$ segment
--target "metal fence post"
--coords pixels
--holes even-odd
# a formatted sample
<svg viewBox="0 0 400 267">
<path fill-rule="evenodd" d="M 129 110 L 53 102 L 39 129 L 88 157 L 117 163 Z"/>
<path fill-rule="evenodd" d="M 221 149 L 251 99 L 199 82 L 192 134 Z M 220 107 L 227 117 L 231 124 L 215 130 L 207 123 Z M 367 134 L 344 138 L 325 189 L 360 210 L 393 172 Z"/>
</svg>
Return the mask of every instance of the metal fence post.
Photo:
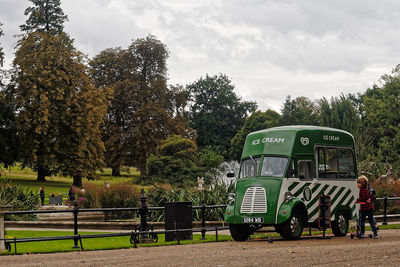
<svg viewBox="0 0 400 267">
<path fill-rule="evenodd" d="M 206 231 L 205 226 L 205 210 L 206 208 L 205 201 L 203 198 L 201 207 L 202 211 L 202 226 L 201 233 L 202 235 L 201 240 L 205 240 L 206 239 L 205 236 Z"/>
<path fill-rule="evenodd" d="M 140 201 L 140 205 L 139 214 L 141 218 L 140 230 L 141 231 L 147 231 L 148 227 L 147 226 L 147 222 L 148 208 L 146 203 L 147 199 L 145 195 L 144 189 L 142 187 L 141 192 Z"/>
<path fill-rule="evenodd" d="M 2 206 L 4 205 L 0 206 L 0 239 L 4 239 L 5 237 L 5 225 L 4 221 L 5 213 L 6 213 L 12 208 L 9 206 Z M 0 251 L 2 251 L 6 250 L 5 241 L 1 240 L 3 241 L 0 241 Z"/>
<path fill-rule="evenodd" d="M 383 217 L 383 221 L 382 225 L 387 225 L 387 194 L 385 191 L 384 196 L 384 210 Z"/>
<path fill-rule="evenodd" d="M 74 235 L 77 236 L 78 234 L 78 215 L 79 211 L 78 202 L 76 201 L 74 201 L 74 207 L 73 211 L 74 219 Z M 74 240 L 74 246 L 71 248 L 75 249 L 80 248 L 78 244 L 78 237 L 75 237 Z"/>
</svg>

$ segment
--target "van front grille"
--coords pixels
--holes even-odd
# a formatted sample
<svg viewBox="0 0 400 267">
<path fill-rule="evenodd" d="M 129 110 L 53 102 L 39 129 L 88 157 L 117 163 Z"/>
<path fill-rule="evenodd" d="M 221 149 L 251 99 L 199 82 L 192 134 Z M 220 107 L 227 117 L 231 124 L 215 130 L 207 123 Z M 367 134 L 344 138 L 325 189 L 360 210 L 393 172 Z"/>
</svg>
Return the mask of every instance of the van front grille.
<svg viewBox="0 0 400 267">
<path fill-rule="evenodd" d="M 267 201 L 266 196 L 265 189 L 261 187 L 251 187 L 249 188 L 248 188 L 243 199 L 241 209 L 241 213 L 266 213 L 267 209 Z"/>
</svg>

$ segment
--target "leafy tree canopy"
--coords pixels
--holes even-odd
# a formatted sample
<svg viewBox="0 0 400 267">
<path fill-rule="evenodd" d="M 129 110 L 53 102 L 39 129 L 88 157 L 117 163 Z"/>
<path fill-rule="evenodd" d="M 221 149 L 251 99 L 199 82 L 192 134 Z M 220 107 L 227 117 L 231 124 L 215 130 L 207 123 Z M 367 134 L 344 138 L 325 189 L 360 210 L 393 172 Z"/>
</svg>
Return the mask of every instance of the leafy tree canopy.
<svg viewBox="0 0 400 267">
<path fill-rule="evenodd" d="M 282 119 L 279 113 L 269 109 L 265 112 L 257 111 L 253 112 L 246 120 L 243 126 L 231 140 L 231 148 L 230 152 L 231 154 L 231 158 L 235 160 L 240 160 L 242 152 L 246 137 L 249 133 L 260 130 L 278 126 L 282 125 Z"/>
<path fill-rule="evenodd" d="M 161 143 L 157 150 L 156 154 L 151 154 L 147 162 L 147 176 L 154 182 L 158 182 L 167 183 L 175 185 L 193 185 L 197 182 L 197 177 L 201 176 L 201 169 L 197 166 L 198 164 L 197 145 L 192 140 L 186 139 L 179 135 L 175 135 L 169 137 L 163 141 Z"/>
<path fill-rule="evenodd" d="M 362 107 L 363 123 L 365 126 L 365 130 L 372 139 L 372 143 L 373 145 L 369 151 L 369 158 L 374 161 L 383 163 L 388 162 L 393 165 L 393 169 L 396 173 L 400 173 L 400 156 L 398 152 L 400 149 L 400 117 L 397 111 L 400 110 L 400 65 L 397 65 L 390 74 L 383 75 L 380 80 L 380 85 L 375 85 L 369 89 L 361 96 L 362 100 Z"/>
<path fill-rule="evenodd" d="M 113 175 L 118 175 L 121 164 L 137 167 L 144 175 L 146 165 L 146 161 L 150 154 L 155 152 L 157 145 L 169 135 L 178 134 L 186 136 L 190 134 L 186 120 L 182 117 L 184 107 L 186 103 L 185 93 L 180 86 L 167 87 L 167 69 L 166 62 L 169 53 L 166 46 L 153 36 L 149 35 L 145 38 L 135 39 L 127 49 L 115 48 L 105 50 L 91 60 L 92 76 L 97 86 L 104 89 L 110 89 L 112 93 L 111 98 L 111 104 L 108 109 L 108 113 L 103 132 L 103 137 L 106 147 L 106 163 L 113 168 Z"/>
<path fill-rule="evenodd" d="M 57 35 L 63 33 L 64 23 L 66 21 L 68 21 L 68 17 L 64 13 L 61 7 L 61 0 L 28 0 L 34 5 L 29 7 L 25 9 L 24 15 L 29 17 L 28 18 L 25 23 L 26 24 L 20 25 L 20 29 L 27 34 L 36 31 L 41 32 L 45 32 L 51 34 Z"/>
<path fill-rule="evenodd" d="M 18 159 L 18 149 L 19 145 L 16 132 L 15 121 L 15 114 L 12 106 L 7 100 L 5 96 L 0 92 L 0 152 L 1 150 L 0 157 L 0 162 L 6 166 L 11 165 Z"/>
<path fill-rule="evenodd" d="M 73 176 L 76 180 L 74 185 L 79 185 L 82 177 L 92 177 L 95 170 L 103 166 L 103 144 L 100 139 L 99 127 L 106 110 L 107 105 L 104 92 L 96 89 L 87 75 L 88 71 L 83 62 L 83 55 L 71 47 L 68 36 L 62 33 L 58 35 L 51 35 L 47 33 L 33 32 L 22 38 L 14 60 L 11 90 L 13 94 L 18 112 L 16 120 L 21 142 L 23 165 L 32 167 L 38 170 L 38 180 L 44 180 L 46 175 L 59 172 Z"/>
<path fill-rule="evenodd" d="M 345 130 L 349 132 L 354 134 L 361 125 L 361 118 L 359 113 L 356 107 L 355 100 L 355 96 L 351 95 L 344 96 L 343 94 L 338 97 L 332 97 L 329 102 L 326 98 L 322 98 L 320 102 L 320 115 L 321 125 Z"/>
<path fill-rule="evenodd" d="M 283 124 L 288 125 L 319 125 L 319 108 L 317 104 L 306 97 L 298 97 L 292 100 L 290 96 L 287 96 L 284 104 L 281 110 Z"/>
<path fill-rule="evenodd" d="M 222 74 L 213 76 L 207 75 L 191 84 L 187 85 L 187 89 L 190 94 L 190 100 L 188 114 L 190 125 L 196 132 L 196 141 L 201 149 L 208 146 L 219 147 L 221 151 L 229 151 L 230 141 L 237 132 L 243 125 L 246 119 L 250 113 L 256 110 L 257 106 L 255 102 L 243 101 L 234 93 L 234 87 L 231 83 L 231 80 L 225 75 Z"/>
<path fill-rule="evenodd" d="M 4 62 L 4 55 L 3 48 L 1 46 L 1 42 L 0 44 L 0 67 L 2 67 Z M 3 31 L 1 27 L 4 25 L 0 22 L 0 38 L 3 34 L 4 35 Z M 1 86 L 1 82 L 2 82 L 0 79 L 0 84 Z"/>
</svg>

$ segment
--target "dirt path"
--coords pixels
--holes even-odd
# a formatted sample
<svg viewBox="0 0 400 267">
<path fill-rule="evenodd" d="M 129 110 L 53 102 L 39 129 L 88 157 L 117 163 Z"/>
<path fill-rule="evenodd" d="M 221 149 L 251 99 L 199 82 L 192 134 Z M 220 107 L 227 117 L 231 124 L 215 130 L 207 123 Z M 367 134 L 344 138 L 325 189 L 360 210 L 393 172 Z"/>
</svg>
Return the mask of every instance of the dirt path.
<svg viewBox="0 0 400 267">
<path fill-rule="evenodd" d="M 325 240 L 304 238 L 298 241 L 281 241 L 277 240 L 272 243 L 257 240 L 242 242 L 229 242 L 211 243 L 191 245 L 171 246 L 103 251 L 79 252 L 47 254 L 4 256 L 0 256 L 0 266 L 126 266 L 131 265 L 145 266 L 276 266 L 400 266 L 400 230 L 385 230 L 379 232 L 380 236 L 378 240 L 373 239 L 351 240 L 349 236 Z"/>
</svg>

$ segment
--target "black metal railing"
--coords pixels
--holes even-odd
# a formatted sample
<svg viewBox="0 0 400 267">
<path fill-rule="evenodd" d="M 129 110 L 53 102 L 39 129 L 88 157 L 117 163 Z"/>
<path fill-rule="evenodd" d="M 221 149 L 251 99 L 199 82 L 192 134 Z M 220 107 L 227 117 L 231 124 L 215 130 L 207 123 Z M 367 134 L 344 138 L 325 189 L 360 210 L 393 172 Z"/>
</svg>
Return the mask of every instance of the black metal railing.
<svg viewBox="0 0 400 267">
<path fill-rule="evenodd" d="M 386 192 L 385 192 L 383 197 L 381 198 L 376 198 L 376 200 L 383 200 L 383 211 L 382 215 L 377 215 L 374 217 L 382 217 L 382 225 L 387 225 L 388 218 L 391 216 L 394 217 L 399 217 L 400 215 L 400 214 L 388 214 L 387 210 L 388 206 L 388 201 L 399 201 L 400 199 L 400 197 L 388 197 Z"/>
<path fill-rule="evenodd" d="M 139 237 L 153 237 L 162 234 L 173 232 L 177 233 L 186 231 L 201 232 L 202 236 L 201 239 L 205 239 L 205 235 L 207 231 L 216 231 L 216 239 L 218 242 L 218 231 L 228 229 L 228 227 L 218 227 L 206 228 L 205 222 L 206 210 L 209 209 L 226 208 L 227 205 L 206 205 L 204 201 L 203 201 L 201 206 L 193 206 L 192 209 L 201 209 L 202 217 L 201 228 L 167 230 L 153 231 L 152 227 L 147 224 L 147 217 L 151 211 L 160 211 L 166 209 L 163 207 L 149 207 L 145 204 L 147 199 L 143 189 L 140 201 L 140 207 L 122 208 L 79 208 L 77 200 L 76 202 L 75 200 L 73 209 L 53 210 L 37 210 L 15 211 L 10 211 L 4 214 L 7 215 L 37 214 L 56 213 L 73 213 L 73 222 L 74 234 L 72 235 L 59 236 L 26 238 L 5 238 L 0 240 L 5 242 L 6 247 L 10 252 L 11 248 L 11 244 L 14 244 L 14 253 L 17 254 L 17 243 L 26 242 L 52 241 L 55 240 L 66 240 L 70 239 L 74 241 L 74 246 L 71 248 L 83 250 L 82 239 L 91 238 L 97 238 L 121 236 L 131 236 L 130 242 L 136 247 L 139 242 Z M 80 235 L 78 227 L 78 216 L 80 213 L 91 212 L 115 212 L 117 211 L 135 211 L 140 217 L 140 224 L 139 229 L 135 228 L 133 232 L 123 233 L 96 234 L 84 235 Z M 179 234 L 177 234 L 177 241 L 180 245 Z"/>
</svg>

